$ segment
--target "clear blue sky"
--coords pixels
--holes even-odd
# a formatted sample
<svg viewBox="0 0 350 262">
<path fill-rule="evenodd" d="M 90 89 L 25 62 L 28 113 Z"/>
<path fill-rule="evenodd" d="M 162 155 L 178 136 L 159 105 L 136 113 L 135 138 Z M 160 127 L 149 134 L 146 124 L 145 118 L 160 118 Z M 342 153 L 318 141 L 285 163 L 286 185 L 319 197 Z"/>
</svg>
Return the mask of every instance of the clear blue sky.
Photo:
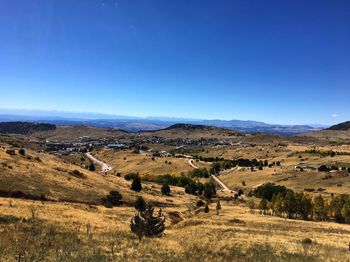
<svg viewBox="0 0 350 262">
<path fill-rule="evenodd" d="M 95 112 L 139 116 L 162 116 L 231 119 L 249 119 L 282 124 L 321 123 L 327 124 L 350 120 L 350 1 L 328 0 L 253 1 L 249 0 L 194 1 L 184 0 L 169 1 L 135 0 L 0 0 L 0 108 L 54 109 L 70 111 Z"/>
</svg>

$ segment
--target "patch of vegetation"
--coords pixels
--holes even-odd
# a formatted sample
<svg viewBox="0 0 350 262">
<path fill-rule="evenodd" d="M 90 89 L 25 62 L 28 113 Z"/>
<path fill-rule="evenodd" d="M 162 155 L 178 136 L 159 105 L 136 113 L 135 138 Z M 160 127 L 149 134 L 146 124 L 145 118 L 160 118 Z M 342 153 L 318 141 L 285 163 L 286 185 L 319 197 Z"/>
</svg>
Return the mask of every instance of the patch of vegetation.
<svg viewBox="0 0 350 262">
<path fill-rule="evenodd" d="M 171 192 L 170 187 L 168 184 L 163 184 L 161 188 L 161 192 L 163 195 L 167 195 L 169 196 Z"/>
<path fill-rule="evenodd" d="M 129 181 L 134 179 L 139 175 L 136 171 L 135 173 L 129 173 L 124 176 L 124 179 Z"/>
<path fill-rule="evenodd" d="M 109 194 L 105 197 L 107 198 L 102 199 L 102 201 L 105 206 L 106 207 L 111 208 L 115 206 L 119 206 L 121 204 L 122 196 L 118 191 L 114 190 L 113 190 L 109 192 Z"/>
<path fill-rule="evenodd" d="M 1 122 L 0 125 L 0 133 L 5 134 L 19 134 L 26 135 L 35 132 L 47 131 L 56 129 L 56 126 L 51 124 L 34 123 L 26 122 Z"/>
<path fill-rule="evenodd" d="M 286 187 L 284 186 L 276 185 L 271 183 L 267 183 L 258 187 L 254 190 L 254 195 L 257 197 L 265 199 L 269 201 L 271 201 L 273 197 L 273 196 L 277 196 L 279 194 L 284 194 L 288 191 Z"/>
<path fill-rule="evenodd" d="M 79 178 L 86 179 L 86 175 L 78 170 L 72 170 L 74 171 L 70 171 L 69 174 L 75 177 Z"/>
<path fill-rule="evenodd" d="M 14 191 L 12 191 L 0 190 L 0 197 L 9 198 L 16 198 L 34 200 L 47 201 L 48 199 L 44 196 L 46 195 L 41 195 L 39 196 L 26 193 L 18 190 Z"/>
<path fill-rule="evenodd" d="M 154 213 L 154 209 L 150 204 L 146 204 L 146 207 L 143 209 L 137 209 L 138 211 L 138 215 L 136 215 L 131 219 L 130 226 L 132 232 L 138 236 L 140 242 L 144 236 L 146 237 L 150 237 L 161 236 L 163 232 L 165 229 L 165 218 L 162 213 L 160 208 L 158 215 L 159 216 L 154 216 L 153 213 Z"/>
<path fill-rule="evenodd" d="M 188 173 L 190 175 L 188 176 L 195 177 L 200 177 L 209 178 L 209 173 L 207 169 L 205 168 L 197 168 L 195 169 L 194 169 Z"/>
<path fill-rule="evenodd" d="M 138 192 L 139 192 L 143 189 L 142 188 L 141 180 L 138 175 L 133 179 L 131 186 L 131 190 Z"/>
</svg>

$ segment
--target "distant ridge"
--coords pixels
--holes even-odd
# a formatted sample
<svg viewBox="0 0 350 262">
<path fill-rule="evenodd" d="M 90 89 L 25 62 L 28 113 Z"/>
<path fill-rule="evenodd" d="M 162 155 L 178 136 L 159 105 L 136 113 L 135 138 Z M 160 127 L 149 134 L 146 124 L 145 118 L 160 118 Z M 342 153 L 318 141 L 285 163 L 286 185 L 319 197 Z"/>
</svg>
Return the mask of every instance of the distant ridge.
<svg viewBox="0 0 350 262">
<path fill-rule="evenodd" d="M 334 125 L 326 129 L 327 130 L 341 131 L 345 131 L 350 129 L 350 121 L 346 121 L 348 122 L 339 123 L 341 124 Z"/>
<path fill-rule="evenodd" d="M 51 124 L 38 123 L 20 122 L 0 122 L 0 133 L 5 134 L 20 134 L 25 135 L 36 132 L 54 130 L 56 129 L 56 126 Z"/>
<path fill-rule="evenodd" d="M 306 133 L 319 130 L 326 127 L 303 125 L 286 125 L 270 124 L 262 122 L 247 120 L 225 120 L 215 119 L 211 120 L 201 119 L 182 118 L 156 117 L 139 117 L 111 115 L 92 113 L 81 113 L 57 111 L 23 110 L 17 109 L 18 110 L 0 109 L 0 122 L 17 121 L 35 122 L 48 123 L 56 125 L 68 125 L 72 126 L 77 125 L 84 125 L 92 127 L 120 129 L 133 132 L 148 131 L 154 131 L 170 127 L 178 123 L 197 125 L 210 126 L 243 132 L 253 133 L 257 132 L 274 134 L 291 135 Z"/>
<path fill-rule="evenodd" d="M 219 129 L 223 129 L 221 128 L 205 125 L 197 125 L 193 124 L 177 123 L 179 124 L 175 124 L 163 129 L 164 130 L 171 130 L 178 129 L 190 131 L 203 130 L 208 130 Z"/>
</svg>

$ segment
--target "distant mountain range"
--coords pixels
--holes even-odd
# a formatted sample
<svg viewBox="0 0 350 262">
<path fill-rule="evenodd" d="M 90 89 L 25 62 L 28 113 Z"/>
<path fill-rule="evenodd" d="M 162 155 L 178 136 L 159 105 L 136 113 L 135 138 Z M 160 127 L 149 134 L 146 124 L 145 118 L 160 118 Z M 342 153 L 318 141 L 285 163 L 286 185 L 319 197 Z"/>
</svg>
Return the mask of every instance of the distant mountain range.
<svg viewBox="0 0 350 262">
<path fill-rule="evenodd" d="M 198 119 L 178 118 L 156 117 L 144 117 L 146 118 L 136 117 L 111 115 L 94 113 L 80 113 L 70 112 L 52 111 L 9 109 L 0 109 L 0 122 L 9 121 L 21 121 L 47 123 L 58 125 L 84 125 L 102 128 L 112 128 L 135 132 L 140 131 L 146 131 L 163 129 L 178 123 L 200 125 L 212 126 L 245 132 L 259 132 L 290 135 L 303 133 L 320 130 L 323 126 L 301 125 L 285 125 L 269 124 L 262 122 L 255 121 L 231 120 L 210 120 Z"/>
</svg>

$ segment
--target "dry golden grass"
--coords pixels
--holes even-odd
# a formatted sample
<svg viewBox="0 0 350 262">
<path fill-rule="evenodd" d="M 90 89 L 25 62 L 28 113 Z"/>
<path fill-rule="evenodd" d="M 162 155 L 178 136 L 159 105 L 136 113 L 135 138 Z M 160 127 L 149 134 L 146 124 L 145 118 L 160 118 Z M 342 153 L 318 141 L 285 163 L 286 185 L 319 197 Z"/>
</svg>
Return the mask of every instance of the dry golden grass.
<svg viewBox="0 0 350 262">
<path fill-rule="evenodd" d="M 127 133 L 116 129 L 107 129 L 97 128 L 85 126 L 57 126 L 55 130 L 45 131 L 41 132 L 37 132 L 31 135 L 30 137 L 34 138 L 51 140 L 66 141 L 74 141 L 78 140 L 81 136 L 88 136 L 97 139 L 111 137 L 118 137 L 123 136 Z"/>
<path fill-rule="evenodd" d="M 18 218 L 30 220 L 33 209 L 42 226 L 53 227 L 62 234 L 66 232 L 76 232 L 75 238 L 79 239 L 79 244 L 81 251 L 93 244 L 93 250 L 100 249 L 101 255 L 91 254 L 90 261 L 202 261 L 346 261 L 350 259 L 347 246 L 350 241 L 350 225 L 342 225 L 333 223 L 313 222 L 290 220 L 250 213 L 247 208 L 234 204 L 222 203 L 222 211 L 218 217 L 214 210 L 215 204 L 210 205 L 210 214 L 200 213 L 196 215 L 184 208 L 162 208 L 167 220 L 167 228 L 162 238 L 144 239 L 140 244 L 129 229 L 129 222 L 135 212 L 134 208 L 122 207 L 108 209 L 101 207 L 93 207 L 82 204 L 62 203 L 42 203 L 33 201 L 13 200 L 10 207 L 9 199 L 0 199 L 0 217 L 10 218 L 14 221 Z M 6 234 L 1 234 L 1 240 L 3 261 L 12 261 L 17 251 L 6 246 Z M 21 244 L 20 231 L 22 227 L 13 228 L 11 221 L 0 225 L 0 230 L 17 230 L 16 235 L 19 239 L 16 245 L 23 250 L 33 248 L 29 245 Z M 171 211 L 178 211 L 183 220 L 174 225 L 169 215 Z M 304 238 L 310 238 L 313 244 L 307 245 L 301 243 Z M 75 258 L 73 253 L 68 261 L 80 261 Z M 57 261 L 55 256 L 50 256 L 47 261 Z M 34 241 L 40 241 L 41 237 L 37 236 Z M 32 234 L 30 230 L 25 234 Z M 84 255 L 78 252 L 75 255 Z M 47 251 L 46 255 L 52 254 Z"/>
<path fill-rule="evenodd" d="M 63 161 L 55 156 L 43 153 L 39 153 L 29 150 L 26 151 L 26 156 L 22 156 L 17 153 L 13 156 L 8 154 L 3 150 L 0 150 L 0 190 L 11 191 L 20 191 L 37 196 L 44 195 L 48 198 L 55 201 L 67 201 L 93 203 L 100 203 L 102 198 L 106 196 L 110 190 L 118 190 L 123 196 L 124 203 L 132 203 L 136 196 L 136 192 L 130 190 L 131 181 L 127 181 L 123 178 L 110 174 L 104 174 L 100 172 L 91 172 L 78 166 L 63 162 Z M 177 197 L 164 197 L 160 195 L 160 185 L 145 182 L 143 185 L 143 192 L 145 199 L 151 199 L 156 202 L 163 203 L 169 205 L 178 205 L 186 203 L 189 197 L 184 197 L 183 188 L 172 187 L 172 194 Z M 86 176 L 83 178 L 77 178 L 68 172 L 78 170 Z M 184 166 L 189 166 L 185 161 Z"/>
<path fill-rule="evenodd" d="M 113 168 L 112 173 L 118 173 L 127 174 L 133 172 L 138 172 L 142 176 L 152 176 L 168 174 L 175 175 L 185 174 L 194 168 L 188 163 L 188 159 L 183 158 L 167 157 L 156 157 L 152 161 L 152 155 L 144 153 L 136 154 L 128 150 L 118 151 L 111 149 L 104 149 L 94 154 L 97 158 L 101 160 L 110 164 Z M 203 162 L 195 162 L 196 166 L 204 168 L 210 168 L 210 165 Z"/>
</svg>

